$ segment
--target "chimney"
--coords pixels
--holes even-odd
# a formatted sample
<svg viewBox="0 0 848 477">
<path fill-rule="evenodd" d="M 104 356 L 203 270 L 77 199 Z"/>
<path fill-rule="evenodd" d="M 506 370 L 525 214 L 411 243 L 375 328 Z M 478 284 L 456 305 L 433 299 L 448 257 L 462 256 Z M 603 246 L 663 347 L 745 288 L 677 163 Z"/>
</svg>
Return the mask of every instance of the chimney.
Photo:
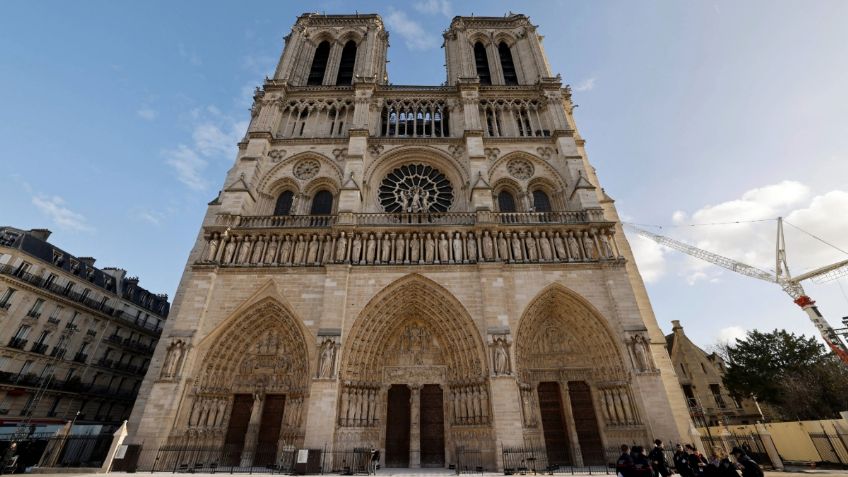
<svg viewBox="0 0 848 477">
<path fill-rule="evenodd" d="M 96 260 L 95 258 L 91 257 L 77 257 L 79 261 L 83 263 L 87 268 L 91 268 L 93 267 Z"/>
<path fill-rule="evenodd" d="M 679 332 L 683 335 L 683 328 L 680 324 L 680 320 L 672 320 L 672 324 L 673 326 L 672 331 L 676 333 Z"/>
<path fill-rule="evenodd" d="M 36 238 L 46 242 L 51 234 L 52 233 L 50 230 L 46 229 L 32 229 L 28 232 Z"/>
</svg>

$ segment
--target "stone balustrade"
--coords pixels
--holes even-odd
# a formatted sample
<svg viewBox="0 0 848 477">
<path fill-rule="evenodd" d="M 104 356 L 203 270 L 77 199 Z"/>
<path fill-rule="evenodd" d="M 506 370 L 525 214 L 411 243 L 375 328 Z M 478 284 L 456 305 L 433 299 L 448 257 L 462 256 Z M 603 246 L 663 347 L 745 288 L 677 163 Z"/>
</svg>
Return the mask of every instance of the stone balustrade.
<svg viewBox="0 0 848 477">
<path fill-rule="evenodd" d="M 466 264 L 485 262 L 528 263 L 562 263 L 595 262 L 619 260 L 621 256 L 614 239 L 613 223 L 606 222 L 570 224 L 558 223 L 535 226 L 522 223 L 505 226 L 497 222 L 472 226 L 412 223 L 361 225 L 305 230 L 288 230 L 285 225 L 252 228 L 208 227 L 205 246 L 198 264 L 225 266 L 319 266 L 329 264 L 380 265 Z M 230 217 L 226 221 L 257 225 L 258 218 Z M 375 223 L 387 220 L 390 214 L 364 214 Z"/>
</svg>

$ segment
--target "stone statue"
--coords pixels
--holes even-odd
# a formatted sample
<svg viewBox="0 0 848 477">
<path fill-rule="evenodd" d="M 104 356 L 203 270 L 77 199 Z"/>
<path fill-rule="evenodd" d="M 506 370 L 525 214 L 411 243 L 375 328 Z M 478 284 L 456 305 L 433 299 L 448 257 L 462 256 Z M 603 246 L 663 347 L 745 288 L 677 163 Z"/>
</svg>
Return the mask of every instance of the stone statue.
<svg viewBox="0 0 848 477">
<path fill-rule="evenodd" d="M 222 261 L 224 264 L 231 263 L 234 255 L 236 244 L 236 238 L 231 236 L 228 240 L 224 250 L 224 256 L 222 257 Z"/>
<path fill-rule="evenodd" d="M 425 263 L 432 263 L 435 259 L 435 242 L 430 232 L 428 232 L 425 239 Z"/>
<path fill-rule="evenodd" d="M 323 243 L 321 251 L 321 264 L 325 264 L 333 262 L 333 251 L 334 253 L 333 245 L 332 236 L 329 234 L 323 236 Z"/>
<path fill-rule="evenodd" d="M 525 241 L 527 253 L 527 257 L 528 261 L 532 262 L 536 262 L 538 259 L 537 242 L 534 233 L 528 231 Z"/>
<path fill-rule="evenodd" d="M 405 254 L 406 248 L 406 243 L 405 239 L 404 234 L 397 234 L 395 241 L 395 263 L 403 263 L 406 258 Z"/>
<path fill-rule="evenodd" d="M 347 247 L 347 237 L 345 232 L 341 232 L 336 242 L 335 257 L 335 261 L 338 263 L 343 263 L 345 260 L 345 255 Z"/>
<path fill-rule="evenodd" d="M 470 232 L 466 238 L 466 257 L 468 261 L 473 263 L 477 261 L 477 241 L 475 236 L 473 232 Z"/>
<path fill-rule="evenodd" d="M 279 244 L 278 243 L 276 235 L 270 237 L 270 241 L 266 249 L 264 261 L 266 263 L 275 263 L 276 256 Z"/>
<path fill-rule="evenodd" d="M 376 245 L 376 241 L 372 232 L 368 237 L 367 241 L 366 258 L 366 263 L 371 264 L 375 263 Z"/>
<path fill-rule="evenodd" d="M 335 343 L 330 340 L 326 340 L 322 346 L 319 367 L 319 378 L 329 379 L 333 377 L 333 372 L 335 353 Z"/>
<path fill-rule="evenodd" d="M 584 245 L 585 256 L 587 260 L 597 259 L 596 249 L 594 241 L 591 235 L 587 232 L 583 232 L 582 237 L 583 247 Z"/>
<path fill-rule="evenodd" d="M 601 247 L 601 253 L 604 258 L 614 258 L 614 252 L 611 245 L 610 240 L 606 233 L 602 232 L 598 235 L 600 241 Z"/>
<path fill-rule="evenodd" d="M 492 238 L 488 230 L 485 230 L 482 237 L 482 247 L 483 259 L 488 261 L 494 259 L 494 247 Z"/>
<path fill-rule="evenodd" d="M 572 232 L 568 232 L 568 237 L 567 239 L 570 256 L 570 261 L 581 261 L 582 257 L 579 244 L 574 236 Z"/>
<path fill-rule="evenodd" d="M 353 242 L 351 243 L 350 256 L 350 263 L 359 263 L 359 256 L 362 251 L 362 240 L 359 236 L 359 234 L 353 234 Z"/>
<path fill-rule="evenodd" d="M 507 240 L 503 232 L 498 232 L 497 241 L 499 258 L 503 261 L 509 261 L 510 256 L 509 253 L 509 248 Z"/>
<path fill-rule="evenodd" d="M 651 363 L 648 346 L 649 346 L 647 342 L 642 335 L 637 335 L 631 338 L 631 345 L 637 368 L 641 372 L 653 371 L 653 367 Z"/>
<path fill-rule="evenodd" d="M 319 243 L 316 235 L 313 234 L 309 243 L 308 248 L 306 263 L 310 265 L 317 264 L 318 256 L 318 251 Z"/>
<path fill-rule="evenodd" d="M 552 250 L 550 242 L 545 231 L 542 231 L 539 238 L 538 242 L 540 251 L 541 259 L 544 261 L 551 261 L 553 257 L 552 256 Z"/>
<path fill-rule="evenodd" d="M 247 264 L 249 260 L 251 249 L 251 241 L 250 236 L 245 236 L 240 248 L 239 249 L 238 259 L 237 264 Z"/>
<path fill-rule="evenodd" d="M 499 338 L 493 342 L 493 351 L 494 371 L 495 375 L 505 375 L 510 373 L 509 363 L 509 359 L 505 341 Z"/>
<path fill-rule="evenodd" d="M 282 264 L 286 264 L 290 263 L 290 259 L 292 243 L 289 235 L 285 235 L 281 241 L 280 247 L 280 251 L 278 259 L 278 263 Z"/>
<path fill-rule="evenodd" d="M 463 244 L 462 238 L 459 232 L 455 232 L 452 245 L 454 262 L 457 263 L 463 263 Z"/>
<path fill-rule="evenodd" d="M 306 246 L 305 244 L 303 235 L 298 235 L 297 240 L 295 244 L 294 251 L 294 256 L 292 260 L 294 265 L 303 265 L 305 256 L 305 250 Z"/>
<path fill-rule="evenodd" d="M 409 245 L 409 261 L 414 264 L 419 263 L 420 259 L 420 246 L 419 237 L 417 233 L 413 233 L 410 238 Z"/>
<path fill-rule="evenodd" d="M 513 259 L 516 261 L 523 261 L 522 239 L 524 234 L 523 232 L 520 233 L 511 233 L 511 244 Z"/>
<path fill-rule="evenodd" d="M 265 244 L 265 236 L 259 236 L 255 242 L 253 252 L 249 263 L 255 264 L 260 262 L 263 255 L 263 248 Z"/>
<path fill-rule="evenodd" d="M 445 263 L 449 263 L 449 242 L 444 233 L 440 233 L 439 238 L 439 261 Z"/>
<path fill-rule="evenodd" d="M 381 238 L 381 252 L 380 261 L 383 263 L 389 263 L 391 259 L 391 253 L 392 243 L 391 239 L 388 234 L 382 234 L 380 238 Z"/>
<path fill-rule="evenodd" d="M 562 237 L 558 231 L 554 234 L 554 246 L 557 256 L 561 260 L 568 260 L 568 255 L 566 250 L 564 241 Z"/>
<path fill-rule="evenodd" d="M 219 242 L 217 234 L 212 234 L 209 240 L 207 252 L 206 261 L 211 262 L 215 262 L 217 255 Z"/>
</svg>

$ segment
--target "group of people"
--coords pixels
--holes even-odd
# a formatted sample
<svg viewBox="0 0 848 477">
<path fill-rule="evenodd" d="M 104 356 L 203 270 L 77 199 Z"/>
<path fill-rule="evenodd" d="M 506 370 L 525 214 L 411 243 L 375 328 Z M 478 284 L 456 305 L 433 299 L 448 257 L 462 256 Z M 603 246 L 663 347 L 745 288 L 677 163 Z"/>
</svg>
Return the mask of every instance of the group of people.
<svg viewBox="0 0 848 477">
<path fill-rule="evenodd" d="M 710 459 L 706 457 L 691 444 L 682 445 L 678 444 L 673 455 L 673 462 L 669 464 L 663 440 L 657 439 L 653 448 L 647 454 L 642 446 L 635 446 L 621 445 L 621 454 L 616 463 L 616 470 L 619 477 L 668 477 L 674 474 L 678 474 L 682 477 L 740 477 L 739 470 L 742 477 L 763 477 L 763 472 L 759 465 L 741 448 L 735 447 L 731 450 L 732 461 L 723 449 L 716 447 L 712 449 Z"/>
</svg>

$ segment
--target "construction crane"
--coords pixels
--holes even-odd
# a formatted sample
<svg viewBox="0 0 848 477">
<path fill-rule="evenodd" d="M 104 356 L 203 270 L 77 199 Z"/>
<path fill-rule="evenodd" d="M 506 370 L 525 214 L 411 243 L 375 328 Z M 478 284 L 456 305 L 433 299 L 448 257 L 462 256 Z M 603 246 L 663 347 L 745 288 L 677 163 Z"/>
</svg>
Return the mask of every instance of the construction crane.
<svg viewBox="0 0 848 477">
<path fill-rule="evenodd" d="M 746 276 L 778 284 L 808 316 L 819 331 L 827 346 L 848 366 L 848 348 L 820 312 L 812 299 L 806 294 L 800 282 L 810 279 L 818 283 L 827 282 L 848 275 L 848 259 L 804 273 L 795 277 L 791 276 L 788 268 L 783 229 L 783 220 L 780 216 L 777 220 L 776 267 L 774 273 L 707 251 L 681 241 L 660 235 L 631 224 L 624 224 L 627 228 L 657 243 L 679 251 L 694 257 Z"/>
</svg>

